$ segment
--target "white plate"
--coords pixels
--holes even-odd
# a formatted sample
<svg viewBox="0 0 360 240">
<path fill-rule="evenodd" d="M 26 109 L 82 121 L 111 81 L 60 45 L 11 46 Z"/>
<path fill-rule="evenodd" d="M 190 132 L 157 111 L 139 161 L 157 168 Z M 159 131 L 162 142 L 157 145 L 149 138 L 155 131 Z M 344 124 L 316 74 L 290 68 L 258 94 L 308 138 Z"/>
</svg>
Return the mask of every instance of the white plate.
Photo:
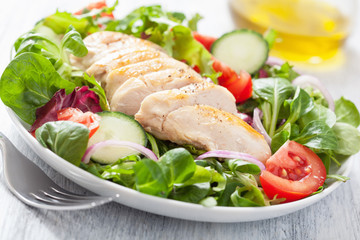
<svg viewBox="0 0 360 240">
<path fill-rule="evenodd" d="M 313 196 L 294 202 L 272 206 L 262 207 L 212 207 L 208 208 L 201 205 L 189 203 L 147 195 L 111 182 L 101 179 L 70 163 L 58 156 L 48 149 L 44 148 L 26 129 L 26 127 L 11 109 L 7 108 L 9 114 L 16 127 L 29 146 L 49 165 L 64 176 L 83 187 L 97 194 L 114 197 L 114 201 L 130 207 L 160 215 L 177 218 L 197 221 L 212 222 L 243 222 L 267 219 L 276 217 L 297 211 L 315 203 L 323 198 L 340 186 L 341 182 L 334 182 L 322 192 Z M 352 158 L 349 158 L 336 173 L 347 177 L 351 171 Z"/>
</svg>

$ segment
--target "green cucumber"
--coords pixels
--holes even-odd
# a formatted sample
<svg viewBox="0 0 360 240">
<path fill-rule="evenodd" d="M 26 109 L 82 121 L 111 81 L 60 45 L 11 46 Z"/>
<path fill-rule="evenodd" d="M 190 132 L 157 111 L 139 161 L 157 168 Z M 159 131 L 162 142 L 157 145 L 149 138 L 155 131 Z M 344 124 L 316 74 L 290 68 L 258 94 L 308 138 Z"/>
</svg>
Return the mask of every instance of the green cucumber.
<svg viewBox="0 0 360 240">
<path fill-rule="evenodd" d="M 262 35 L 254 31 L 246 29 L 240 29 L 225 34 L 216 40 L 212 45 L 211 52 L 217 59 L 226 64 L 238 73 L 242 70 L 244 70 L 251 74 L 256 73 L 265 63 L 268 57 L 269 47 L 267 42 Z"/>
<path fill-rule="evenodd" d="M 95 133 L 89 140 L 88 147 L 96 143 L 108 140 L 128 141 L 132 142 L 146 146 L 147 142 L 147 137 L 145 132 L 141 125 L 132 117 L 120 112 L 111 112 L 106 111 L 97 113 L 101 118 L 99 125 L 99 129 Z M 137 151 L 129 148 L 124 147 L 112 146 L 107 146 L 98 150 L 92 155 L 91 160 L 104 164 L 111 164 L 124 157 L 138 153 Z"/>
</svg>

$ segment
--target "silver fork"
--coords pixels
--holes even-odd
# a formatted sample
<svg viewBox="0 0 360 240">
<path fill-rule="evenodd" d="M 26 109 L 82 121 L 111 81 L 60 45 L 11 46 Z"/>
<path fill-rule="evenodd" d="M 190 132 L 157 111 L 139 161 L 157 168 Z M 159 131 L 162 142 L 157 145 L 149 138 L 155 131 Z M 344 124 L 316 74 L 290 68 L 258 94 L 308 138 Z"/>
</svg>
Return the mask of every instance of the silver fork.
<svg viewBox="0 0 360 240">
<path fill-rule="evenodd" d="M 112 201 L 112 198 L 103 196 L 93 195 L 89 196 L 85 195 L 80 195 L 72 193 L 62 188 L 55 183 L 38 167 L 33 163 L 18 150 L 5 135 L 0 132 L 0 145 L 2 149 L 2 154 L 4 173 L 4 178 L 7 186 L 11 192 L 23 202 L 31 206 L 39 208 L 55 210 L 74 210 L 92 208 L 106 203 Z"/>
</svg>

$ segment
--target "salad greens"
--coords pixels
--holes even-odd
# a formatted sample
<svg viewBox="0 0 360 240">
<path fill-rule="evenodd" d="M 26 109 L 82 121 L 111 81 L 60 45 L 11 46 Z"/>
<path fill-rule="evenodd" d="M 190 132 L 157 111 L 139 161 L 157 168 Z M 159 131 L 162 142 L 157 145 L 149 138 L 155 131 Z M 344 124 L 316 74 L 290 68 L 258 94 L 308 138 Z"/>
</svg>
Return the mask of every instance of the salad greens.
<svg viewBox="0 0 360 240">
<path fill-rule="evenodd" d="M 269 78 L 255 79 L 253 82 L 254 97 L 258 107 L 262 110 L 264 128 L 272 139 L 271 148 L 273 153 L 277 151 L 287 140 L 293 140 L 314 150 L 324 162 L 328 170 L 331 161 L 340 164 L 337 158 L 341 155 L 349 156 L 356 153 L 360 150 L 360 145 L 359 132 L 356 128 L 360 125 L 360 117 L 359 112 L 354 104 L 350 101 L 342 97 L 335 102 L 335 112 L 331 111 L 324 102 L 324 97 L 317 91 L 311 88 L 302 89 L 294 86 L 290 83 L 295 77 L 299 76 L 287 62 L 281 66 L 274 67 L 264 66 Z"/>
<path fill-rule="evenodd" d="M 46 123 L 36 130 L 36 138 L 43 146 L 48 148 L 55 153 L 75 165 L 79 166 L 82 158 L 86 150 L 89 136 L 89 129 L 85 126 L 81 124 L 68 121 L 55 121 Z"/>
<path fill-rule="evenodd" d="M 69 107 L 76 107 L 83 111 L 97 112 L 109 109 L 104 90 L 95 79 L 70 64 L 69 54 L 79 57 L 87 56 L 88 51 L 82 39 L 91 33 L 104 30 L 121 32 L 154 42 L 164 48 L 169 55 L 199 70 L 202 75 L 210 78 L 216 83 L 219 75 L 214 72 L 212 56 L 206 48 L 193 38 L 192 31 L 197 31 L 197 22 L 202 18 L 198 13 L 189 19 L 182 13 L 165 11 L 158 5 L 137 8 L 120 21 L 109 17 L 117 4 L 112 6 L 99 9 L 84 9 L 76 15 L 68 12 L 57 12 L 43 19 L 30 31 L 21 36 L 14 44 L 15 56 L 0 78 L 0 96 L 5 105 L 9 107 L 25 122 L 32 125 L 31 131 L 35 130 L 35 136 L 40 143 L 61 157 L 102 179 L 108 180 L 150 195 L 210 206 L 228 206 L 243 207 L 266 206 L 283 199 L 268 199 L 259 185 L 257 177 L 261 172 L 259 166 L 240 159 L 228 159 L 208 158 L 200 160 L 195 159 L 205 151 L 190 145 L 179 145 L 158 139 L 147 132 L 148 145 L 159 159 L 158 161 L 134 155 L 119 159 L 114 164 L 101 164 L 91 161 L 87 164 L 80 161 L 87 148 L 90 130 L 82 124 L 68 121 L 57 121 L 57 111 Z M 355 105 L 343 97 L 335 102 L 335 111 L 330 110 L 324 97 L 320 92 L 313 89 L 295 87 L 291 82 L 300 75 L 287 63 L 280 66 L 265 65 L 253 78 L 253 97 L 237 106 L 241 112 L 251 115 L 256 107 L 262 111 L 262 122 L 266 131 L 271 138 L 271 151 L 275 152 L 290 139 L 311 148 L 322 160 L 328 173 L 332 162 L 338 165 L 345 159 L 360 150 L 360 133 L 357 128 L 360 124 L 360 115 Z M 270 47 L 274 42 L 276 33 L 271 30 L 264 36 Z M 329 179 L 347 181 L 347 177 L 331 174 L 327 174 Z"/>
<path fill-rule="evenodd" d="M 65 89 L 66 93 L 69 93 L 74 90 L 75 84 L 62 78 L 56 71 L 50 61 L 38 54 L 29 52 L 30 53 L 23 53 L 13 59 L 2 74 L 0 82 L 0 95 L 3 103 L 9 107 L 24 121 L 29 124 L 33 124 L 36 118 L 35 113 L 38 108 L 46 104 L 58 90 Z"/>
<path fill-rule="evenodd" d="M 288 80 L 281 78 L 268 78 L 264 79 L 259 79 L 253 82 L 253 90 L 258 98 L 261 110 L 263 111 L 264 125 L 265 129 L 269 134 L 270 138 L 274 136 L 278 119 L 279 112 L 285 101 L 287 99 L 293 94 L 294 88 Z"/>
<path fill-rule="evenodd" d="M 204 46 L 194 39 L 192 35 L 192 30 L 196 29 L 196 22 L 202 18 L 197 13 L 193 18 L 188 21 L 188 25 L 192 28 L 187 27 L 184 25 L 186 18 L 184 14 L 176 12 L 165 12 L 160 5 L 152 5 L 154 6 L 141 7 L 128 14 L 125 18 L 108 23 L 106 30 L 122 32 L 128 34 L 154 42 L 164 48 L 168 54 L 178 60 L 185 61 L 189 65 L 193 67 L 196 66 L 200 69 L 200 73 L 210 78 L 216 83 L 218 75 L 212 67 L 212 55 L 206 50 Z"/>
</svg>

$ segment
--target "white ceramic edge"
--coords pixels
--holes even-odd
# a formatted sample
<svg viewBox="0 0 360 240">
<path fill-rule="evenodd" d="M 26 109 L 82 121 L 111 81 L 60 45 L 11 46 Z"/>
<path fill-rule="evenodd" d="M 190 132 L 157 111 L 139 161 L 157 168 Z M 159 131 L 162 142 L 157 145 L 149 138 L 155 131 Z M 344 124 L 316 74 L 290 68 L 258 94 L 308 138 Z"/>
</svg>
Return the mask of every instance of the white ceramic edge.
<svg viewBox="0 0 360 240">
<path fill-rule="evenodd" d="M 306 207 L 317 202 L 329 194 L 342 184 L 342 182 L 334 182 L 322 192 L 313 196 L 294 202 L 283 204 L 264 207 L 205 207 L 201 205 L 189 203 L 147 195 L 106 180 L 101 179 L 61 158 L 48 149 L 43 147 L 25 128 L 12 110 L 6 107 L 7 111 L 20 134 L 26 142 L 40 158 L 57 171 L 66 177 L 83 187 L 93 192 L 101 195 L 113 197 L 115 201 L 127 206 L 137 209 L 156 214 L 176 218 L 196 221 L 211 222 L 246 222 L 273 218 L 291 213 Z M 339 174 L 348 176 L 351 170 L 353 158 L 350 158 L 344 163 L 339 171 Z"/>
</svg>

